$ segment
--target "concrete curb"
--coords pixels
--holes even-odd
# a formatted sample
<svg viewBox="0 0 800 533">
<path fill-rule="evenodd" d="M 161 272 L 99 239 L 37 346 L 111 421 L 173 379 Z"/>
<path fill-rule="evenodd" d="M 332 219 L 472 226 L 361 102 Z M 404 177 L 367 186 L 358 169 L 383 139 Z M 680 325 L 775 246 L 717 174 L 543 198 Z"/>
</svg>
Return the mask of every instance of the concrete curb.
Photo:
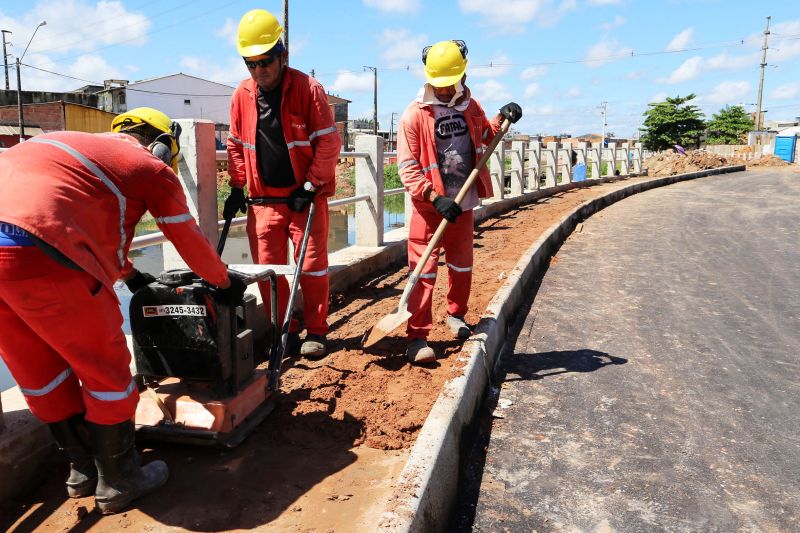
<svg viewBox="0 0 800 533">
<path fill-rule="evenodd" d="M 508 272 L 508 279 L 490 302 L 473 335 L 459 353 L 458 359 L 468 361 L 461 375 L 445 384 L 422 428 L 406 464 L 397 481 L 377 529 L 383 532 L 415 532 L 442 531 L 446 527 L 457 494 L 462 436 L 475 417 L 489 383 L 492 369 L 506 339 L 508 326 L 527 295 L 535 276 L 556 249 L 574 229 L 577 223 L 603 208 L 633 194 L 678 182 L 712 175 L 747 170 L 741 165 L 676 175 L 636 183 L 583 203 L 550 228 L 525 252 L 512 271 Z M 527 203 L 523 194 L 519 203 Z"/>
</svg>

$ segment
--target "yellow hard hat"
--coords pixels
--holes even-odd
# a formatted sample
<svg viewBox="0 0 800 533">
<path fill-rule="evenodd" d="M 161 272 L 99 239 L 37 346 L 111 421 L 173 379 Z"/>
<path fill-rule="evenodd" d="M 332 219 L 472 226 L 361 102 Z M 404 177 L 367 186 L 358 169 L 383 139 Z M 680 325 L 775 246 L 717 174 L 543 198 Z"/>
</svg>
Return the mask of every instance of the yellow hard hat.
<svg viewBox="0 0 800 533">
<path fill-rule="evenodd" d="M 280 38 L 283 30 L 278 21 L 270 12 L 262 9 L 253 9 L 245 14 L 241 19 L 238 27 L 237 40 L 237 51 L 243 57 L 251 57 L 263 54 L 273 48 Z"/>
<path fill-rule="evenodd" d="M 180 126 L 171 120 L 167 115 L 160 111 L 149 107 L 138 107 L 119 115 L 112 121 L 111 128 L 113 132 L 123 132 L 142 124 L 146 124 L 163 133 L 148 147 L 152 152 L 156 141 L 162 142 L 163 137 L 168 138 L 162 143 L 169 147 L 169 154 L 157 155 L 178 174 L 178 156 L 180 149 L 178 138 L 180 134 Z"/>
<path fill-rule="evenodd" d="M 162 112 L 153 108 L 147 107 L 139 107 L 126 112 L 119 115 L 112 121 L 111 128 L 113 132 L 119 132 L 130 127 L 140 124 L 145 123 L 165 133 L 171 133 L 171 126 L 172 122 L 168 116 Z"/>
<path fill-rule="evenodd" d="M 463 41 L 453 41 L 449 40 L 439 42 L 423 49 L 423 57 L 424 69 L 428 83 L 435 87 L 446 87 L 454 85 L 464 76 L 467 64 L 467 47 Z"/>
</svg>

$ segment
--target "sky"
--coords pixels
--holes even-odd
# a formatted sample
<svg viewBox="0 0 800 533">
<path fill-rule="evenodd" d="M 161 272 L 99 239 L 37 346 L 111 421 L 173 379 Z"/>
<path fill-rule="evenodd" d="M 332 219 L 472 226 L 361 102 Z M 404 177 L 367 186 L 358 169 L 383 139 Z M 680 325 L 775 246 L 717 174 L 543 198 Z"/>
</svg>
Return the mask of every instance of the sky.
<svg viewBox="0 0 800 533">
<path fill-rule="evenodd" d="M 525 114 L 515 129 L 530 134 L 582 134 L 602 131 L 602 102 L 606 102 L 608 131 L 624 137 L 634 137 L 649 103 L 692 92 L 708 119 L 726 105 L 743 105 L 748 112 L 756 109 L 763 33 L 767 16 L 772 16 L 763 94 L 766 121 L 800 117 L 800 11 L 795 0 L 403 0 L 289 0 L 290 66 L 315 75 L 328 92 L 351 100 L 349 118 L 373 117 L 373 73 L 364 66 L 378 68 L 378 103 L 380 128 L 388 130 L 424 83 L 420 51 L 425 46 L 445 39 L 464 39 L 468 46 L 467 85 L 490 117 L 506 102 L 517 101 Z M 43 21 L 24 56 L 21 67 L 23 90 L 64 91 L 109 79 L 139 80 L 182 72 L 233 86 L 249 75 L 234 46 L 237 22 L 251 8 L 266 8 L 283 21 L 283 1 L 121 0 L 3 0 L 0 4 L 0 29 L 12 31 L 7 34 L 9 61 L 22 54 L 37 25 Z M 16 86 L 16 71 L 10 68 L 11 88 Z"/>
</svg>

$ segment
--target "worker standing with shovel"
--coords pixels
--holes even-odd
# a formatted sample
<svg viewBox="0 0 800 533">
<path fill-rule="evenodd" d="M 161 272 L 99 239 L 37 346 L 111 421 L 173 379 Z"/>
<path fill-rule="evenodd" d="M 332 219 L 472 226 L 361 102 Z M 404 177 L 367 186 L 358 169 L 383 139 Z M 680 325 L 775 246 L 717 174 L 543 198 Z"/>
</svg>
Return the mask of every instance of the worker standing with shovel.
<svg viewBox="0 0 800 533">
<path fill-rule="evenodd" d="M 448 269 L 447 325 L 456 338 L 464 339 L 470 336 L 471 330 L 464 318 L 468 308 L 473 264 L 473 208 L 479 205 L 479 198 L 491 196 L 492 190 L 489 172 L 485 167 L 484 144 L 496 144 L 504 120 L 513 123 L 522 117 L 522 109 L 515 103 L 505 104 L 491 122 L 466 86 L 467 46 L 463 41 L 442 41 L 424 49 L 422 55 L 427 81 L 402 116 L 398 130 L 398 168 L 401 179 L 412 199 L 413 209 L 409 226 L 408 250 L 409 268 L 414 269 L 423 257 L 427 248 L 443 218 L 448 222 L 441 235 Z M 407 327 L 407 357 L 411 363 L 431 362 L 437 357 L 426 341 L 432 326 L 432 301 L 440 248 L 437 243 L 419 272 L 418 287 L 408 295 L 408 310 L 411 314 Z M 468 179 L 475 184 L 459 194 Z M 477 176 L 470 176 L 476 169 Z"/>
</svg>

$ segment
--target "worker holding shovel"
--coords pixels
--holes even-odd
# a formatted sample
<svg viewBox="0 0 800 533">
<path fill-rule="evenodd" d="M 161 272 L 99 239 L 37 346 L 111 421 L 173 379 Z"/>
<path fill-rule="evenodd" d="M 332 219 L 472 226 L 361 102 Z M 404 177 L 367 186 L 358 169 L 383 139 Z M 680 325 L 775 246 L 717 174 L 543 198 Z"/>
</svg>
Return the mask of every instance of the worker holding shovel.
<svg viewBox="0 0 800 533">
<path fill-rule="evenodd" d="M 456 338 L 464 339 L 470 336 L 471 330 L 465 320 L 472 276 L 473 256 L 473 208 L 479 205 L 479 198 L 491 196 L 492 190 L 489 172 L 478 160 L 484 160 L 484 145 L 496 145 L 501 126 L 505 127 L 522 117 L 522 109 L 515 103 L 505 104 L 491 122 L 466 86 L 467 47 L 463 41 L 442 41 L 424 49 L 422 55 L 427 81 L 402 116 L 398 130 L 398 168 L 401 179 L 412 199 L 413 209 L 409 226 L 408 250 L 409 268 L 414 270 L 427 248 L 443 218 L 448 222 L 441 235 L 448 269 L 447 325 Z M 418 287 L 408 295 L 408 336 L 407 357 L 411 363 L 432 362 L 437 357 L 426 341 L 432 326 L 432 296 L 435 283 L 440 246 L 435 246 L 419 272 Z M 468 180 L 472 183 L 461 195 L 461 190 Z"/>
</svg>

